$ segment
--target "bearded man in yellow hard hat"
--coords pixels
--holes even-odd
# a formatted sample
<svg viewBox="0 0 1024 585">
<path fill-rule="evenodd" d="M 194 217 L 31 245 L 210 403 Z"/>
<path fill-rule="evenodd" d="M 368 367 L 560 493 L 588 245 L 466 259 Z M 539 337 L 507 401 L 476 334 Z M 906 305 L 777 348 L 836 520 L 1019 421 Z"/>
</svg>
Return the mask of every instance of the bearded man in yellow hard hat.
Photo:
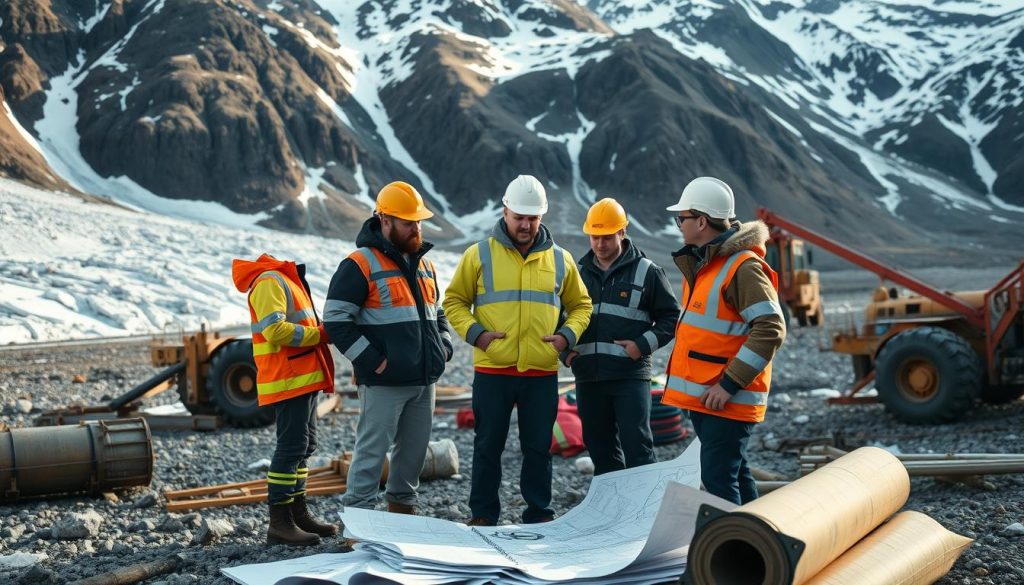
<svg viewBox="0 0 1024 585">
<path fill-rule="evenodd" d="M 379 500 L 378 487 L 387 452 L 392 451 L 385 494 L 388 512 L 415 514 L 419 480 L 430 436 L 436 384 L 453 352 L 450 330 L 441 302 L 434 264 L 423 257 L 433 245 L 422 240 L 421 222 L 433 216 L 414 187 L 398 180 L 383 187 L 377 196 L 375 214 L 364 223 L 355 243 L 360 247 L 341 262 L 329 286 L 324 312 L 324 326 L 339 351 L 352 362 L 360 406 L 353 457 L 347 477 L 347 489 L 342 501 L 345 506 L 373 509 Z"/>
</svg>

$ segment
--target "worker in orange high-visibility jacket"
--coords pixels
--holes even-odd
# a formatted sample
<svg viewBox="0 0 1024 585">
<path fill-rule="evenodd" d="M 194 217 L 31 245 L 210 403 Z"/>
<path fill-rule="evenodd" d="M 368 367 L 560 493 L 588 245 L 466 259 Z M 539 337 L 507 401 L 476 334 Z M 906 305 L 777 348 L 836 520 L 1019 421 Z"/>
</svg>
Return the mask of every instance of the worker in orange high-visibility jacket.
<svg viewBox="0 0 1024 585">
<path fill-rule="evenodd" d="M 684 238 L 684 247 L 672 255 L 682 274 L 682 314 L 676 326 L 675 343 L 668 367 L 668 377 L 662 402 L 689 410 L 691 421 L 701 444 L 701 473 L 703 485 L 710 493 L 738 504 L 757 499 L 756 485 L 746 458 L 747 444 L 755 423 L 763 421 L 771 382 L 771 361 L 785 338 L 785 327 L 777 293 L 777 276 L 764 259 L 769 230 L 762 221 L 740 223 L 734 219 L 734 198 L 731 188 L 720 179 L 699 176 L 686 186 L 677 204 L 666 208 L 677 213 L 675 220 Z"/>
<path fill-rule="evenodd" d="M 431 434 L 436 382 L 454 353 L 445 312 L 440 305 L 440 289 L 433 263 L 424 257 L 434 245 L 424 240 L 421 222 L 433 216 L 414 186 L 397 180 L 384 186 L 377 195 L 375 214 L 365 221 L 355 241 L 358 248 L 341 261 L 330 283 L 324 310 L 325 326 L 338 350 L 352 362 L 360 406 L 355 445 L 342 504 L 347 507 L 374 509 L 379 502 L 379 481 L 390 450 L 385 497 L 389 513 L 416 514 L 419 480 Z"/>
<path fill-rule="evenodd" d="M 274 407 L 277 427 L 277 442 L 267 477 L 270 518 L 267 536 L 268 544 L 311 545 L 319 543 L 320 537 L 338 534 L 338 526 L 321 522 L 310 515 L 305 498 L 305 486 L 308 475 L 307 460 L 316 448 L 316 404 L 319 391 L 334 392 L 334 368 L 326 334 L 313 305 L 305 275 L 305 266 L 264 254 L 254 261 L 233 259 L 232 274 L 236 289 L 248 293 L 254 358 L 257 369 L 257 390 L 260 407 Z"/>
</svg>

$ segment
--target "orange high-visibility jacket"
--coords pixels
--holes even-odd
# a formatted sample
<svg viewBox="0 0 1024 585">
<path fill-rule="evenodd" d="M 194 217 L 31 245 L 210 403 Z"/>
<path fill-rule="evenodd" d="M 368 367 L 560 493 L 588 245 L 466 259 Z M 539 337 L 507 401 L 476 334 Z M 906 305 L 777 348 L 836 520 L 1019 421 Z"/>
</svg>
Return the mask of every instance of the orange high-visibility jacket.
<svg viewBox="0 0 1024 585">
<path fill-rule="evenodd" d="M 262 406 L 312 392 L 323 391 L 332 392 L 334 388 L 334 364 L 327 345 L 327 337 L 313 306 L 308 287 L 298 267 L 292 262 L 278 260 L 264 253 L 255 261 L 233 259 L 232 270 L 234 283 L 239 291 L 248 293 L 254 357 L 257 368 L 258 403 Z"/>
<path fill-rule="evenodd" d="M 684 277 L 683 286 L 684 311 L 676 327 L 675 344 L 668 368 L 668 378 L 662 403 L 744 422 L 760 422 L 764 419 L 771 379 L 772 364 L 745 347 L 750 329 L 747 318 L 724 300 L 724 293 L 744 260 L 757 259 L 777 288 L 777 275 L 756 252 L 745 248 L 731 255 L 715 256 L 697 273 L 692 292 Z M 736 392 L 721 411 L 712 411 L 703 406 L 699 398 L 706 390 L 720 381 L 731 359 L 739 359 L 751 365 L 763 367 L 752 383 Z"/>
</svg>

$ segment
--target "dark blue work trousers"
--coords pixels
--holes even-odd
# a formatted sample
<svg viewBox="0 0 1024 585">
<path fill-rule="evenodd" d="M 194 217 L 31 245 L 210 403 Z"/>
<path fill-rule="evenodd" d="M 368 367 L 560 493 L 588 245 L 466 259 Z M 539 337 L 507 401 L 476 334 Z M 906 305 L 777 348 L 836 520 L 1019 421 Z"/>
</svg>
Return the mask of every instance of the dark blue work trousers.
<svg viewBox="0 0 1024 585">
<path fill-rule="evenodd" d="M 595 475 L 656 462 L 653 446 L 653 435 L 650 427 L 651 397 L 649 380 L 636 379 L 593 382 L 578 382 L 576 386 L 577 405 L 582 424 L 584 442 L 595 467 Z"/>
<path fill-rule="evenodd" d="M 696 411 L 690 411 L 690 419 L 701 444 L 700 462 L 702 483 L 709 493 L 737 504 L 745 504 L 758 498 L 756 483 L 747 461 L 747 445 L 755 424 L 738 421 Z"/>
<path fill-rule="evenodd" d="M 307 460 L 317 448 L 317 425 L 316 408 L 319 392 L 312 392 L 274 403 L 271 407 L 275 408 L 277 442 L 268 474 L 268 501 L 271 505 L 290 503 L 296 495 L 304 494 L 308 475 Z"/>
<path fill-rule="evenodd" d="M 474 518 L 484 518 L 496 523 L 500 519 L 501 508 L 499 489 L 502 478 L 502 457 L 510 425 L 510 418 L 513 407 L 518 408 L 518 424 L 522 462 L 520 478 L 521 494 L 527 506 L 522 515 L 523 523 L 533 523 L 549 519 L 555 514 L 550 506 L 551 499 L 552 465 L 550 452 L 553 426 L 556 419 L 558 402 L 557 375 L 533 377 L 492 374 L 476 372 L 474 376 L 472 406 L 475 419 L 475 431 L 470 500 L 469 504 Z"/>
</svg>

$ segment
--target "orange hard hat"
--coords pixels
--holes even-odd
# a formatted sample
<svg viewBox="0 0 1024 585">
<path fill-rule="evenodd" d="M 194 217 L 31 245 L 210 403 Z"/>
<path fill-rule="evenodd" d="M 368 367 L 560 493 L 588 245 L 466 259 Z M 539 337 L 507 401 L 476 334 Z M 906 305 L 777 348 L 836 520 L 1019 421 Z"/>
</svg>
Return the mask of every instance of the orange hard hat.
<svg viewBox="0 0 1024 585">
<path fill-rule="evenodd" d="M 592 205 L 588 211 L 583 229 L 584 233 L 591 235 L 608 235 L 613 234 L 625 228 L 629 223 L 624 209 L 614 198 L 604 198 Z"/>
<path fill-rule="evenodd" d="M 420 194 L 410 184 L 400 181 L 395 181 L 384 186 L 377 195 L 376 202 L 376 213 L 392 216 L 409 221 L 418 221 L 431 218 L 434 214 L 426 207 Z"/>
</svg>

